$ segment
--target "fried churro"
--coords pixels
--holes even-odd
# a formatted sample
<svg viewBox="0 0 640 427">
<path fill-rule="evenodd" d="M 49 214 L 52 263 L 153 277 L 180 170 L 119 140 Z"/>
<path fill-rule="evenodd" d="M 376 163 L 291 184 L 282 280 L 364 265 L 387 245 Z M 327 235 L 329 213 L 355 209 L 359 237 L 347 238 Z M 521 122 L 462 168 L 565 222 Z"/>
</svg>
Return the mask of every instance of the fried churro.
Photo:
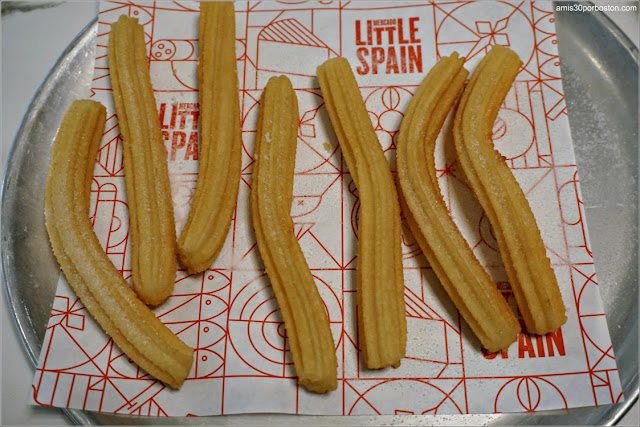
<svg viewBox="0 0 640 427">
<path fill-rule="evenodd" d="M 476 257 L 451 217 L 439 189 L 436 172 L 435 157 L 436 140 L 449 111 L 463 87 L 468 73 L 463 67 L 464 60 L 455 53 L 448 57 L 443 57 L 428 74 L 413 97 L 401 123 L 396 154 L 398 173 L 403 211 L 412 233 L 440 281 L 457 308 L 486 349 L 491 352 L 505 349 L 516 340 L 520 327 L 514 314 L 490 277 Z"/>
<path fill-rule="evenodd" d="M 241 150 L 242 146 L 235 46 L 235 19 L 233 2 L 202 2 L 199 29 L 199 45 L 200 49 L 199 66 L 200 127 L 200 160 L 198 178 L 189 216 L 178 242 L 178 256 L 190 273 L 201 272 L 208 268 L 217 257 L 226 239 L 235 207 L 239 188 L 241 167 Z"/>
<path fill-rule="evenodd" d="M 405 353 L 407 328 L 405 313 L 401 242 L 401 223 L 397 192 L 388 164 L 373 128 L 356 81 L 347 59 L 334 57 L 318 67 L 318 78 L 328 112 L 337 136 L 349 170 L 359 192 L 360 207 L 357 278 L 359 341 L 368 368 L 375 369 L 391 366 L 398 367 Z"/>
<path fill-rule="evenodd" d="M 559 288 L 532 211 L 523 192 L 504 159 L 494 148 L 491 138 L 493 126 L 501 105 L 523 63 L 515 53 L 504 46 L 495 45 L 476 68 L 464 92 L 457 111 L 454 124 L 454 138 L 457 157 L 470 186 L 483 207 L 493 227 L 515 298 L 528 332 L 535 334 L 543 334 L 557 330 L 567 319 Z"/>
<path fill-rule="evenodd" d="M 94 233 L 90 219 L 90 190 L 95 162 L 106 119 L 106 110 L 101 104 L 87 99 L 73 102 L 65 115 L 55 142 L 45 191 L 45 221 L 54 253 L 69 283 L 89 312 L 120 348 L 130 358 L 149 374 L 174 388 L 179 388 L 188 374 L 193 360 L 193 349 L 186 345 L 164 325 L 136 295 L 108 258 Z"/>
<path fill-rule="evenodd" d="M 171 295 L 174 287 L 177 261 L 176 256 L 176 235 L 166 153 L 148 67 L 143 29 L 136 19 L 122 15 L 111 27 L 108 50 L 110 76 L 118 121 L 123 141 L 123 156 L 127 199 L 130 220 L 131 266 L 134 288 L 139 297 L 147 304 L 158 305 Z"/>
<path fill-rule="evenodd" d="M 270 78 L 261 98 L 252 187 L 252 212 L 258 247 L 282 313 L 299 383 L 311 391 L 321 393 L 337 388 L 337 363 L 332 335 L 324 305 L 298 242 L 293 232 L 293 222 L 290 215 L 293 192 L 293 183 L 298 123 L 298 107 L 295 93 L 288 78 L 282 76 Z"/>
</svg>

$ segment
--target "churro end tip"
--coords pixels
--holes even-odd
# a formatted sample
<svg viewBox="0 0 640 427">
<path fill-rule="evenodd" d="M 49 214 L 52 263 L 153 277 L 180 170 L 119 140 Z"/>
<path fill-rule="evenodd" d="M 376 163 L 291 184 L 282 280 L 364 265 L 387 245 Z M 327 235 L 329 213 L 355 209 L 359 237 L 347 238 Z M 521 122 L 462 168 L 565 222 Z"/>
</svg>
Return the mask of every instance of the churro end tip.
<svg viewBox="0 0 640 427">
<path fill-rule="evenodd" d="M 337 389 L 337 378 L 333 378 L 318 380 L 302 379 L 298 379 L 299 384 L 305 387 L 308 391 L 320 394 L 323 394 Z"/>
</svg>

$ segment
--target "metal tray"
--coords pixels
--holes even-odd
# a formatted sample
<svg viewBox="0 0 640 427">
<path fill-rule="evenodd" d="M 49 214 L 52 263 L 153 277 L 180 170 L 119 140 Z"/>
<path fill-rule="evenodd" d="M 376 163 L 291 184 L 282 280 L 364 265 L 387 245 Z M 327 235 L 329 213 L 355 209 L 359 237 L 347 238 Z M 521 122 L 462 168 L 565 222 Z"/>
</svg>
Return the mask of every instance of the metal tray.
<svg viewBox="0 0 640 427">
<path fill-rule="evenodd" d="M 65 409 L 66 414 L 77 424 L 95 424 L 166 424 L 373 425 L 590 424 L 615 424 L 638 398 L 638 134 L 638 51 L 620 30 L 602 13 L 555 13 L 564 87 L 582 187 L 583 198 L 603 301 L 626 401 L 622 404 L 527 414 L 513 414 L 438 416 L 302 416 L 275 414 L 232 415 L 197 418 L 150 418 Z M 60 105 L 68 105 L 73 99 L 88 97 L 93 70 L 95 41 L 98 27 L 96 19 L 87 26 L 64 52 L 37 92 L 24 118 L 10 153 L 2 188 L 2 277 L 9 307 L 30 358 L 34 365 L 39 355 L 59 275 L 59 267 L 51 251 L 43 220 L 43 200 L 47 169 L 54 137 L 64 112 Z"/>
</svg>

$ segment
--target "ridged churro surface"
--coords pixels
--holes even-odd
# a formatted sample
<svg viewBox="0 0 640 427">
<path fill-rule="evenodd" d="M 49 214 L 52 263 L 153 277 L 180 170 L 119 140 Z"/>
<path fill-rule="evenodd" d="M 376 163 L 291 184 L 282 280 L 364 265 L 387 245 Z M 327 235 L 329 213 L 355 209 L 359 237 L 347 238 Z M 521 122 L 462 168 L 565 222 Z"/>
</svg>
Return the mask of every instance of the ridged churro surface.
<svg viewBox="0 0 640 427">
<path fill-rule="evenodd" d="M 393 178 L 386 159 L 375 133 L 354 76 L 347 60 L 343 58 L 335 58 L 327 61 L 319 67 L 317 73 L 324 100 L 348 167 L 359 193 L 360 203 L 357 280 L 359 344 L 368 368 L 373 369 L 399 365 L 405 354 L 407 328 L 405 313 L 403 273 L 401 245 L 401 224 L 398 198 Z"/>
<path fill-rule="evenodd" d="M 337 389 L 337 363 L 334 344 L 326 312 L 315 283 L 293 230 L 293 222 L 290 215 L 293 191 L 293 183 L 298 123 L 298 106 L 296 96 L 289 80 L 283 76 L 270 78 L 261 98 L 252 186 L 252 215 L 258 246 L 284 319 L 288 340 L 299 382 L 309 390 L 320 393 Z"/>
<path fill-rule="evenodd" d="M 514 51 L 496 44 L 476 68 L 462 96 L 454 121 L 454 139 L 458 160 L 470 186 L 482 205 L 494 229 L 499 247 L 517 304 L 529 333 L 540 334 L 556 331 L 567 319 L 558 284 L 533 214 L 524 194 L 504 159 L 495 149 L 491 140 L 492 128 L 501 105 L 523 63 Z"/>
<path fill-rule="evenodd" d="M 161 132 L 159 118 L 149 73 L 143 29 L 137 19 L 122 15 L 111 27 L 108 50 L 110 76 L 118 121 L 123 141 L 123 156 L 127 201 L 129 213 L 131 252 L 131 266 L 134 288 L 139 297 L 147 304 L 158 305 L 171 295 L 174 287 L 177 261 L 176 256 L 176 234 L 165 146 Z"/>
<path fill-rule="evenodd" d="M 106 118 L 106 109 L 95 101 L 83 100 L 74 102 L 65 115 L 54 145 L 45 194 L 45 214 L 46 226 L 55 255 L 69 283 L 89 312 L 120 348 L 130 358 L 149 374 L 174 388 L 179 388 L 190 370 L 193 359 L 193 349 L 186 345 L 164 325 L 136 295 L 106 255 L 93 230 L 89 214 L 90 190 L 97 151 L 102 135 Z"/>
<path fill-rule="evenodd" d="M 413 97 L 404 115 L 399 134 L 396 156 L 403 211 L 413 234 L 446 291 L 484 347 L 491 352 L 505 349 L 516 340 L 520 326 L 514 314 L 492 280 L 477 259 L 451 217 L 440 191 L 436 174 L 435 155 L 436 140 L 448 113 L 463 87 L 468 73 L 463 67 L 464 60 L 455 53 L 449 57 L 443 57 L 428 74 Z"/>
<path fill-rule="evenodd" d="M 189 273 L 197 273 L 205 270 L 215 261 L 226 239 L 235 207 L 239 188 L 241 165 L 241 151 L 242 147 L 235 44 L 235 19 L 233 2 L 211 2 L 200 3 L 201 12 L 199 24 L 199 44 L 200 52 L 198 69 L 199 75 L 200 125 L 200 150 L 198 180 L 187 222 L 178 240 L 178 253 L 180 260 L 188 269 Z"/>
</svg>

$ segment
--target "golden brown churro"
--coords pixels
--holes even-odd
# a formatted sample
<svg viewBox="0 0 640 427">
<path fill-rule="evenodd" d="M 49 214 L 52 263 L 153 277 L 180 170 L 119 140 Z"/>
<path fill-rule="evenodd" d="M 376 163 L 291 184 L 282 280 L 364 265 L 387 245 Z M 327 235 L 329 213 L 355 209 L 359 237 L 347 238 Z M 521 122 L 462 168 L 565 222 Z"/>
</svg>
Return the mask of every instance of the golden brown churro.
<svg viewBox="0 0 640 427">
<path fill-rule="evenodd" d="M 520 327 L 518 321 L 495 284 L 479 262 L 450 216 L 439 189 L 436 172 L 435 157 L 436 140 L 448 113 L 464 85 L 468 72 L 463 68 L 464 60 L 455 53 L 448 57 L 443 57 L 428 74 L 418 89 L 405 113 L 400 130 L 396 155 L 403 210 L 413 234 L 443 286 L 458 309 L 486 349 L 491 352 L 505 349 L 516 340 Z"/>
<path fill-rule="evenodd" d="M 298 123 L 298 107 L 295 93 L 288 78 L 282 76 L 270 78 L 261 98 L 252 187 L 252 211 L 258 246 L 279 305 L 282 313 L 299 382 L 309 390 L 320 393 L 337 389 L 337 363 L 332 335 L 324 306 L 309 268 L 293 231 L 293 222 L 290 215 L 293 190 L 293 183 Z"/>
<path fill-rule="evenodd" d="M 372 125 L 357 84 L 347 60 L 343 58 L 333 58 L 318 67 L 318 78 L 328 112 L 353 179 L 359 191 L 360 205 L 357 281 L 359 340 L 367 367 L 375 369 L 391 366 L 398 367 L 405 353 L 407 328 L 405 313 L 401 242 L 401 224 L 398 197 L 390 169 Z"/>
<path fill-rule="evenodd" d="M 125 180 L 130 221 L 131 265 L 134 288 L 139 297 L 147 304 L 158 305 L 171 295 L 175 284 L 176 264 L 176 235 L 166 153 L 153 91 L 149 75 L 143 28 L 136 19 L 122 15 L 111 27 L 108 50 L 110 74 L 117 116 L 123 140 Z"/>
<path fill-rule="evenodd" d="M 514 295 L 528 332 L 536 334 L 543 334 L 557 330 L 567 319 L 559 288 L 531 209 L 523 192 L 502 156 L 495 150 L 491 139 L 492 129 L 500 107 L 522 64 L 516 53 L 496 44 L 479 64 L 464 92 L 454 121 L 454 137 L 457 157 L 471 188 L 481 203 L 494 229 Z"/>
<path fill-rule="evenodd" d="M 178 241 L 178 254 L 181 261 L 188 269 L 189 273 L 197 273 L 205 270 L 213 263 L 224 244 L 236 204 L 240 180 L 242 146 L 235 46 L 235 19 L 233 2 L 217 2 L 202 2 L 199 29 L 200 48 L 199 67 L 200 127 L 200 164 L 197 184 L 187 222 Z"/>
<path fill-rule="evenodd" d="M 52 158 L 47 181 L 45 197 L 45 221 L 54 253 L 70 285 L 91 314 L 122 351 L 149 374 L 175 388 L 179 388 L 188 374 L 193 360 L 193 349 L 186 345 L 163 324 L 136 295 L 107 257 L 93 230 L 89 215 L 90 189 L 98 147 L 101 140 L 106 118 L 106 110 L 101 104 L 87 99 L 73 102 L 66 113 L 54 144 Z"/>
</svg>

